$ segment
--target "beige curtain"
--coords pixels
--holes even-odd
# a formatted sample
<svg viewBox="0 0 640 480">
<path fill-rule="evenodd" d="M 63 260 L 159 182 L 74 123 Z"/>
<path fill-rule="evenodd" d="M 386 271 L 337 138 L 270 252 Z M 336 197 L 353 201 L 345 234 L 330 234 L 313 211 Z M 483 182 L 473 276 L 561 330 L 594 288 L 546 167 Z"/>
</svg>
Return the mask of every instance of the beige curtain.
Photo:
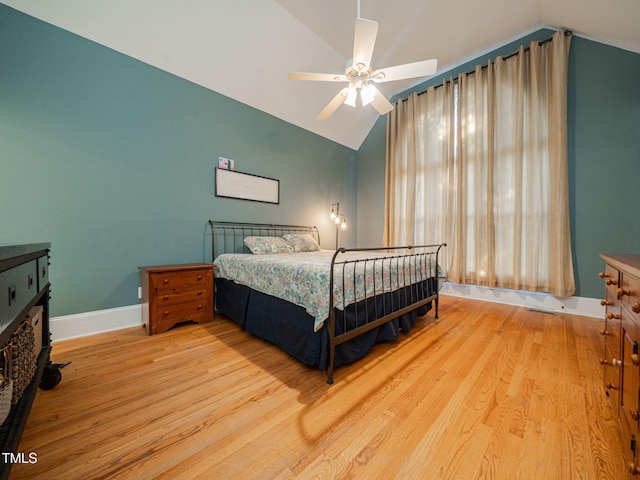
<svg viewBox="0 0 640 480">
<path fill-rule="evenodd" d="M 572 295 L 575 291 L 570 238 L 566 114 L 568 58 L 571 36 L 558 31 L 550 41 L 541 45 L 537 42 L 507 58 L 500 57 L 470 74 L 460 76 L 457 85 L 452 81 L 400 101 L 388 116 L 387 134 L 384 244 L 389 245 L 448 242 L 446 265 L 449 280 L 459 283 L 547 292 L 562 296 Z"/>
</svg>

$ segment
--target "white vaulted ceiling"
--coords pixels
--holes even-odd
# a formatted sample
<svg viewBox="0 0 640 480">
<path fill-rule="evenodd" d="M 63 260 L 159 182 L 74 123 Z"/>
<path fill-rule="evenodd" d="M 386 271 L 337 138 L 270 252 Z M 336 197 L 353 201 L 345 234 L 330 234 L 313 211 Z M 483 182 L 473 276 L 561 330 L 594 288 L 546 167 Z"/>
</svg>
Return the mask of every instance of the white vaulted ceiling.
<svg viewBox="0 0 640 480">
<path fill-rule="evenodd" d="M 351 148 L 357 150 L 379 116 L 371 106 L 352 108 L 343 105 L 329 120 L 318 121 L 315 116 L 337 92 L 342 84 L 288 81 L 287 74 L 291 71 L 341 73 L 352 52 L 357 0 L 2 0 L 6 5 L 227 96 Z M 640 0 L 450 0 L 445 2 L 432 0 L 361 0 L 361 16 L 380 23 L 373 59 L 376 68 L 386 67 L 431 58 L 438 58 L 438 72 L 443 72 L 542 27 L 571 29 L 575 34 L 635 52 L 640 53 Z M 389 97 L 425 80 L 421 78 L 382 84 L 378 88 Z"/>
</svg>

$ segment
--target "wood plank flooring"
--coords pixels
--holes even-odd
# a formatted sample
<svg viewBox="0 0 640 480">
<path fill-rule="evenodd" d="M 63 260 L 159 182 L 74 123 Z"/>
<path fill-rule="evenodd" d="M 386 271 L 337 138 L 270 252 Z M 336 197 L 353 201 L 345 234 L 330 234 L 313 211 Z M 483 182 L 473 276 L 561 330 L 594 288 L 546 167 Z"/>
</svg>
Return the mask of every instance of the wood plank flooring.
<svg viewBox="0 0 640 480">
<path fill-rule="evenodd" d="M 37 454 L 37 464 L 15 464 L 10 479 L 251 479 L 550 479 L 627 479 L 615 412 L 604 392 L 600 359 L 602 347 L 599 319 L 529 312 L 523 308 L 442 296 L 438 321 L 430 314 L 419 320 L 414 331 L 395 342 L 377 346 L 364 360 L 336 369 L 334 385 L 328 386 L 323 372 L 305 367 L 275 347 L 249 335 L 219 314 L 211 324 L 186 324 L 150 338 L 142 327 L 54 343 L 53 362 L 73 362 L 63 370 L 63 381 L 52 391 L 39 391 L 18 451 Z"/>
</svg>

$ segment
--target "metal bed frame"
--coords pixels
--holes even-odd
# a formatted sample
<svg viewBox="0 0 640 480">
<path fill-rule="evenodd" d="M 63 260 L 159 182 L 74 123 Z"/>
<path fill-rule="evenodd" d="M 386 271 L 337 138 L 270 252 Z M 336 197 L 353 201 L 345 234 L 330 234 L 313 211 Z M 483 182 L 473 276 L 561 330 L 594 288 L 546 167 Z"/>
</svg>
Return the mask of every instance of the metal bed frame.
<svg viewBox="0 0 640 480">
<path fill-rule="evenodd" d="M 326 371 L 328 384 L 333 384 L 334 363 L 336 347 L 362 334 L 426 305 L 432 301 L 435 305 L 435 317 L 438 318 L 439 293 L 438 259 L 440 250 L 446 243 L 429 245 L 364 248 L 347 248 L 341 247 L 336 250 L 331 260 L 330 281 L 329 317 L 325 323 L 329 340 L 329 361 Z M 282 236 L 286 234 L 310 233 L 320 244 L 318 229 L 314 226 L 227 222 L 210 220 L 212 243 L 212 262 L 221 253 L 250 253 L 244 244 L 244 237 L 252 235 L 263 236 Z M 335 285 L 342 285 L 342 298 L 345 298 L 345 279 L 349 270 L 359 268 L 380 270 L 384 277 L 384 268 L 389 268 L 390 262 L 395 262 L 396 288 L 393 292 L 384 291 L 384 285 L 377 285 L 374 280 L 371 291 L 364 291 L 364 300 L 356 302 L 340 310 L 335 308 Z M 348 252 L 372 252 L 371 256 L 364 259 L 349 259 L 341 256 Z M 348 322 L 347 307 L 350 311 L 352 321 Z M 336 275 L 341 275 L 342 282 L 336 282 Z"/>
</svg>

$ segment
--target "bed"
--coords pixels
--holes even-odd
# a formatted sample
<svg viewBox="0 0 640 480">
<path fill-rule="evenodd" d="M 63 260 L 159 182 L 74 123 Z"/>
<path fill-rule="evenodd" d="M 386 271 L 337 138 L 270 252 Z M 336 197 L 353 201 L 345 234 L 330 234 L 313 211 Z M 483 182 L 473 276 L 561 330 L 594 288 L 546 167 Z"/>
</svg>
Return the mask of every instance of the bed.
<svg viewBox="0 0 640 480">
<path fill-rule="evenodd" d="M 228 222 L 210 220 L 212 257 L 215 267 L 216 309 L 248 332 L 276 345 L 304 364 L 326 370 L 328 384 L 333 384 L 333 374 L 336 367 L 363 358 L 376 343 L 398 339 L 400 332 L 408 333 L 418 318 L 432 309 L 438 318 L 439 288 L 443 275 L 438 263 L 440 250 L 445 244 L 432 245 L 326 250 L 321 250 L 318 228 L 310 226 Z"/>
</svg>

